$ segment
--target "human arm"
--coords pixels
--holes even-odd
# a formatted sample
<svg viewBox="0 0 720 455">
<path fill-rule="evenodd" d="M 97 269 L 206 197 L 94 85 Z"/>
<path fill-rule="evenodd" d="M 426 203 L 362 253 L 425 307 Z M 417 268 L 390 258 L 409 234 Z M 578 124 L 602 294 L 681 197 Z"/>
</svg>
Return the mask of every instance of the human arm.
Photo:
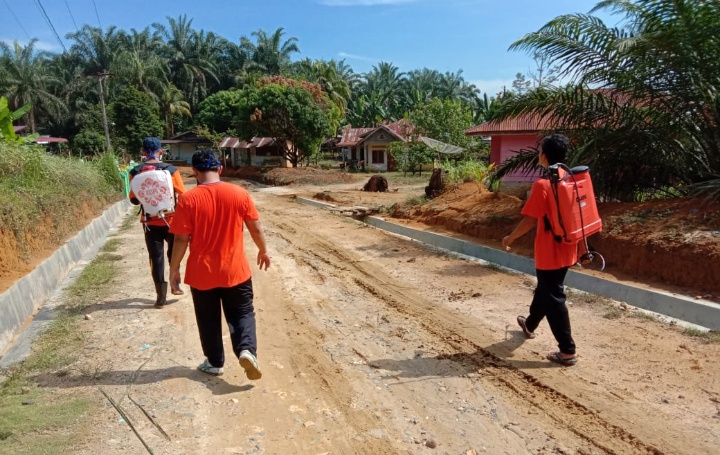
<svg viewBox="0 0 720 455">
<path fill-rule="evenodd" d="M 172 175 L 172 182 L 176 195 L 181 195 L 186 192 L 186 189 L 183 181 L 182 176 L 179 170 L 175 170 L 175 171 Z"/>
<path fill-rule="evenodd" d="M 502 239 L 502 244 L 505 249 L 508 250 L 510 249 L 510 245 L 516 240 L 534 228 L 536 227 L 537 219 L 530 216 L 525 215 L 520 222 L 512 232 L 512 233 Z"/>
<path fill-rule="evenodd" d="M 169 278 L 171 289 L 179 289 L 181 280 L 180 275 L 180 264 L 186 252 L 189 243 L 190 235 L 186 234 L 174 234 L 174 240 L 170 263 L 170 274 Z"/>
<path fill-rule="evenodd" d="M 244 219 L 244 221 L 253 240 L 258 249 L 257 260 L 257 264 L 261 270 L 267 270 L 271 263 L 270 258 L 268 254 L 265 240 L 261 225 L 259 220 Z"/>
</svg>

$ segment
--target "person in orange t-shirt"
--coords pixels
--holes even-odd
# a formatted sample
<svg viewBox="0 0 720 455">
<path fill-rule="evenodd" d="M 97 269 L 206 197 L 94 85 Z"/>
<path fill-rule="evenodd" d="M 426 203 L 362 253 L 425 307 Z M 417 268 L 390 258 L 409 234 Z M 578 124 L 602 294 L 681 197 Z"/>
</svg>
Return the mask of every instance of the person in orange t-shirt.
<svg viewBox="0 0 720 455">
<path fill-rule="evenodd" d="M 252 271 L 244 250 L 243 225 L 247 228 L 258 249 L 257 264 L 261 269 L 268 270 L 270 262 L 257 210 L 251 197 L 245 189 L 219 180 L 223 168 L 214 151 L 202 148 L 192 156 L 192 165 L 198 184 L 181 197 L 177 205 L 171 231 L 176 236 L 170 267 L 170 282 L 172 287 L 179 287 L 180 281 L 179 267 L 189 245 L 190 253 L 186 264 L 185 281 L 191 289 L 202 349 L 206 359 L 198 366 L 199 370 L 212 375 L 222 375 L 225 361 L 221 325 L 221 308 L 229 327 L 233 350 L 250 381 L 260 379 L 262 375 L 258 365 L 257 354 L 256 322 L 253 304 Z"/>
<path fill-rule="evenodd" d="M 518 316 L 517 321 L 527 338 L 535 338 L 535 330 L 545 316 L 560 350 L 548 354 L 546 359 L 569 367 L 577 363 L 576 345 L 572 337 L 570 321 L 564 291 L 564 281 L 569 267 L 577 263 L 577 245 L 564 243 L 556 241 L 549 224 L 550 214 L 550 198 L 552 194 L 549 178 L 543 177 L 534 182 L 528 199 L 521 212 L 524 217 L 511 234 L 503 238 L 502 244 L 508 250 L 514 241 L 536 227 L 534 250 L 537 284 L 528 317 Z M 570 147 L 570 141 L 565 135 L 552 134 L 542 139 L 538 158 L 539 164 L 546 169 L 551 165 L 564 162 Z"/>
<path fill-rule="evenodd" d="M 156 297 L 155 308 L 164 308 L 166 301 L 168 283 L 164 280 L 165 268 L 164 256 L 165 243 L 167 243 L 167 254 L 169 263 L 173 247 L 173 236 L 169 231 L 169 227 L 172 222 L 173 213 L 166 213 L 163 218 L 151 217 L 143 212 L 140 220 L 144 227 L 145 242 L 148 252 L 152 278 L 156 289 Z M 143 140 L 142 147 L 142 154 L 145 159 L 143 163 L 136 166 L 129 172 L 130 180 L 145 170 L 166 170 L 171 174 L 173 187 L 176 198 L 186 190 L 180 173 L 176 167 L 170 164 L 162 162 L 163 150 L 159 139 L 155 137 L 148 137 Z M 129 192 L 129 198 L 132 204 L 139 205 L 140 201 L 132 191 Z M 182 296 L 183 292 L 178 288 L 172 288 L 172 294 Z"/>
</svg>

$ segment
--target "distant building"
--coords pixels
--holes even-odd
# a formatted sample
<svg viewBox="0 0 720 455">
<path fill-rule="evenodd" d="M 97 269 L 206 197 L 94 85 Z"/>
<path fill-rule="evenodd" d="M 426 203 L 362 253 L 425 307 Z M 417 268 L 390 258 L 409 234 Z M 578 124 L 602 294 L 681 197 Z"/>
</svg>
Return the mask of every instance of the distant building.
<svg viewBox="0 0 720 455">
<path fill-rule="evenodd" d="M 212 147 L 212 142 L 206 138 L 199 136 L 193 131 L 189 131 L 176 135 L 169 139 L 162 139 L 161 143 L 166 154 L 165 159 L 176 161 L 184 161 L 189 164 L 193 154 L 199 149 Z"/>
<path fill-rule="evenodd" d="M 245 166 L 278 166 L 287 167 L 291 165 L 285 156 L 284 150 L 280 145 L 275 138 L 267 137 L 254 137 L 249 141 L 245 141 L 235 137 L 225 137 L 219 145 L 226 155 L 230 155 L 232 166 L 236 167 Z"/>
<path fill-rule="evenodd" d="M 385 124 L 371 128 L 346 128 L 343 132 L 338 145 L 348 161 L 363 162 L 363 169 L 370 171 L 395 171 L 395 164 L 387 150 L 389 143 L 398 141 L 405 142 L 410 141 L 414 126 L 405 119 L 399 121 Z"/>
<path fill-rule="evenodd" d="M 490 137 L 490 163 L 498 166 L 521 150 L 527 150 L 539 147 L 540 141 L 546 132 L 553 129 L 553 125 L 548 121 L 535 115 L 523 115 L 500 121 L 492 121 L 481 124 L 466 130 L 465 134 L 481 138 Z M 501 181 L 508 184 L 520 184 L 532 182 L 540 175 L 539 171 L 528 174 L 522 171 L 516 171 L 503 177 Z"/>
</svg>

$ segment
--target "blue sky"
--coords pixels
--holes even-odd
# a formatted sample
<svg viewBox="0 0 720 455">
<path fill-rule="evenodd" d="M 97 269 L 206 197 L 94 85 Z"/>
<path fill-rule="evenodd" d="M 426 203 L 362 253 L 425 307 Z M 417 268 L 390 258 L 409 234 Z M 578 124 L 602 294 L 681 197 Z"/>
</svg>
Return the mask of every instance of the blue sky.
<svg viewBox="0 0 720 455">
<path fill-rule="evenodd" d="M 403 71 L 425 68 L 446 72 L 462 70 L 465 80 L 476 84 L 482 91 L 494 96 L 505 84 L 509 87 L 516 74 L 534 70 L 531 56 L 519 51 L 508 51 L 509 45 L 526 33 L 534 31 L 556 16 L 571 13 L 587 13 L 598 0 L 258 0 L 5 0 L 0 0 L 0 40 L 9 43 L 16 39 L 24 44 L 31 38 L 38 38 L 38 48 L 56 51 L 63 51 L 41 12 L 41 5 L 67 48 L 71 44 L 64 36 L 85 24 L 106 27 L 113 25 L 125 30 L 145 28 L 154 22 L 167 23 L 167 18 L 187 14 L 195 28 L 214 32 L 235 43 L 259 28 L 271 33 L 281 26 L 285 29 L 285 38 L 296 37 L 301 53 L 293 58 L 344 59 L 358 73 L 366 72 L 382 61 L 393 63 Z"/>
</svg>

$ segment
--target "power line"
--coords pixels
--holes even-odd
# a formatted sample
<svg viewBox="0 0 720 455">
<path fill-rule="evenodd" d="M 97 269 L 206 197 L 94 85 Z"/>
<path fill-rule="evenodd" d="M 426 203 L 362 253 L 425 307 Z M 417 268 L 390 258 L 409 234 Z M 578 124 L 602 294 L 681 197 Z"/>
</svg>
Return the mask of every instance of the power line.
<svg viewBox="0 0 720 455">
<path fill-rule="evenodd" d="M 25 34 L 28 39 L 28 40 L 32 40 L 27 32 L 22 25 L 6 0 L 3 0 L 3 1 L 13 17 L 14 17 L 18 25 L 22 30 Z"/>
<path fill-rule="evenodd" d="M 97 6 L 95 0 L 93 0 L 93 4 L 97 20 L 101 30 L 102 30 L 102 25 L 99 16 Z"/>
<path fill-rule="evenodd" d="M 68 3 L 67 0 L 65 0 L 65 4 L 67 8 L 69 14 L 71 18 L 74 25 L 76 32 L 78 29 L 78 28 L 73 15 L 71 11 Z"/>
<path fill-rule="evenodd" d="M 41 0 L 35 0 L 36 4 L 40 10 L 46 22 L 52 31 L 57 40 L 65 52 L 67 52 L 67 50 L 50 19 L 41 2 Z"/>
</svg>

